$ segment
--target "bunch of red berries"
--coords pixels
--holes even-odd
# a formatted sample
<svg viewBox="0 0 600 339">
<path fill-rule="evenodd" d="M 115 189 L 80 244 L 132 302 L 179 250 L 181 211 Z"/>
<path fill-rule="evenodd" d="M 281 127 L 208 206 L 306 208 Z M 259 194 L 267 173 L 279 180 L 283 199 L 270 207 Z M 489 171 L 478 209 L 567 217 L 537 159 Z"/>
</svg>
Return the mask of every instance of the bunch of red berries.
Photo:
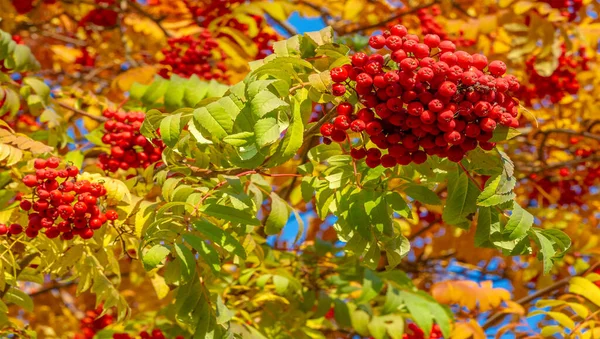
<svg viewBox="0 0 600 339">
<path fill-rule="evenodd" d="M 113 322 L 113 318 L 111 314 L 106 314 L 100 317 L 99 316 L 103 311 L 102 305 L 93 310 L 86 311 L 85 316 L 80 322 L 81 333 L 76 334 L 73 339 L 90 339 L 94 338 L 95 334 L 99 331 L 112 324 Z"/>
<path fill-rule="evenodd" d="M 32 0 L 12 0 L 12 3 L 15 8 L 16 12 L 20 14 L 25 14 L 33 10 L 34 6 L 34 1 Z"/>
<path fill-rule="evenodd" d="M 159 329 L 155 329 L 150 332 L 149 334 L 147 331 L 143 331 L 138 334 L 138 336 L 142 339 L 164 339 L 166 338 L 162 331 Z M 133 339 L 138 337 L 133 337 L 129 334 L 125 333 L 115 333 L 117 334 L 113 334 L 113 339 Z M 178 336 L 174 339 L 184 339 L 184 337 L 182 336 Z"/>
<path fill-rule="evenodd" d="M 404 26 L 396 25 L 382 35 L 373 35 L 368 44 L 377 51 L 386 47 L 392 52 L 388 59 L 380 54 L 355 53 L 351 58 L 352 64 L 332 69 L 330 73 L 333 81 L 332 93 L 337 96 L 343 96 L 348 88 L 357 93 L 361 108 L 344 101 L 336 107 L 338 114 L 331 123 L 325 123 L 320 130 L 323 136 L 339 143 L 347 140 L 349 131 L 359 133 L 378 147 L 351 149 L 351 156 L 356 159 L 366 158 L 368 167 L 406 165 L 412 162 L 419 164 L 425 162 L 428 156 L 436 155 L 459 163 L 468 152 L 479 146 L 485 150 L 492 150 L 496 144 L 489 141 L 498 125 L 518 127 L 518 102 L 511 94 L 519 90 L 519 83 L 513 75 L 503 76 L 506 71 L 506 65 L 500 61 L 489 62 L 485 56 L 456 50 L 455 44 L 449 41 L 441 41 L 438 35 L 426 35 L 422 43 L 416 35 L 409 34 Z"/>
<path fill-rule="evenodd" d="M 425 339 L 425 336 L 424 331 L 415 324 L 413 323 L 408 324 L 409 333 L 407 333 L 403 334 L 403 339 Z M 431 333 L 429 337 L 429 339 L 441 339 L 444 337 L 443 336 L 439 327 L 437 324 L 434 324 L 432 328 Z"/>
<path fill-rule="evenodd" d="M 205 0 L 193 2 L 189 0 L 184 0 L 185 3 L 188 9 L 201 27 L 208 27 L 211 22 L 218 18 L 222 17 L 231 13 L 232 7 L 245 1 L 243 0 Z"/>
<path fill-rule="evenodd" d="M 268 27 L 263 17 L 256 15 L 249 16 L 255 21 L 256 25 L 259 29 L 259 31 L 255 36 L 251 37 L 252 40 L 257 47 L 257 53 L 254 59 L 262 59 L 272 53 L 272 43 L 279 39 L 278 35 L 274 32 L 270 33 L 267 31 Z M 241 22 L 236 19 L 232 19 L 226 24 L 231 27 L 237 30 L 242 32 L 246 35 L 249 35 L 249 25 Z"/>
<path fill-rule="evenodd" d="M 562 53 L 558 60 L 558 66 L 549 77 L 541 76 L 535 69 L 536 58 L 534 55 L 526 61 L 526 69 L 529 85 L 523 86 L 520 94 L 527 104 L 530 105 L 535 100 L 543 99 L 548 97 L 552 103 L 557 103 L 568 94 L 576 94 L 581 88 L 576 76 L 578 70 L 589 70 L 589 65 L 590 57 L 586 55 L 585 48 L 580 49 L 577 55 L 566 53 L 566 48 L 563 44 L 562 49 Z"/>
<path fill-rule="evenodd" d="M 558 198 L 554 201 L 559 205 L 573 205 L 580 206 L 585 203 L 583 197 L 589 193 L 589 186 L 581 185 L 579 181 L 572 177 L 568 178 L 571 173 L 566 167 L 559 170 L 560 178 L 550 177 L 547 176 L 541 177 L 536 174 L 531 174 L 530 178 L 535 184 L 532 191 L 529 195 L 530 203 L 534 200 L 537 200 L 538 205 L 549 205 L 551 202 L 549 198 L 551 196 L 556 198 L 552 190 L 558 190 Z"/>
<path fill-rule="evenodd" d="M 170 38 L 168 41 L 168 47 L 161 50 L 165 57 L 160 63 L 166 67 L 162 68 L 159 73 L 162 77 L 169 78 L 171 74 L 176 74 L 183 77 L 189 77 L 195 74 L 201 78 L 208 80 L 214 79 L 227 81 L 228 77 L 226 73 L 227 67 L 223 61 L 226 57 L 225 53 L 220 49 L 217 41 L 213 39 L 209 31 L 207 29 L 196 37 L 188 36 L 177 38 Z"/>
<path fill-rule="evenodd" d="M 95 3 L 101 6 L 101 7 L 93 9 L 84 16 L 79 22 L 79 26 L 84 26 L 87 24 L 92 24 L 98 26 L 105 27 L 109 27 L 117 25 L 118 16 L 118 12 L 113 9 L 107 7 L 115 5 L 115 0 L 95 0 Z"/>
<path fill-rule="evenodd" d="M 28 223 L 25 233 L 28 237 L 36 237 L 42 229 L 47 238 L 57 238 L 60 234 L 63 240 L 71 240 L 76 234 L 85 239 L 90 239 L 96 230 L 102 227 L 108 220 L 113 221 L 118 218 L 118 213 L 112 210 L 101 211 L 101 202 L 107 193 L 106 188 L 101 183 L 91 183 L 86 180 L 78 181 L 76 177 L 79 173 L 79 169 L 74 166 L 69 166 L 59 169 L 60 160 L 54 156 L 46 160 L 37 158 L 34 162 L 35 173 L 24 176 L 23 183 L 33 191 L 30 199 L 23 197 L 20 203 L 20 208 L 28 213 Z M 13 235 L 20 234 L 24 228 L 17 224 L 12 224 L 8 230 L 4 227 L 0 227 L 0 235 L 8 232 Z"/>
<path fill-rule="evenodd" d="M 165 144 L 160 140 L 154 140 L 152 144 L 140 132 L 140 128 L 145 118 L 145 112 L 126 112 L 107 109 L 103 111 L 103 115 L 111 120 L 106 121 L 104 127 L 106 129 L 101 141 L 108 145 L 111 145 L 110 154 L 103 153 L 99 157 L 100 162 L 99 167 L 104 170 L 111 172 L 115 172 L 120 169 L 125 170 L 132 168 L 145 168 L 151 164 L 159 161 Z"/>
<path fill-rule="evenodd" d="M 455 37 L 449 35 L 444 27 L 440 24 L 436 18 L 440 17 L 442 13 L 441 9 L 439 5 L 435 5 L 430 7 L 417 10 L 416 15 L 418 19 L 422 36 L 423 35 L 432 34 L 439 36 L 441 40 L 448 40 L 453 42 L 457 47 L 466 47 L 473 46 L 477 40 L 464 38 L 464 31 L 459 31 L 459 36 Z M 403 21 L 400 20 L 387 26 L 389 29 L 395 25 Z"/>
</svg>

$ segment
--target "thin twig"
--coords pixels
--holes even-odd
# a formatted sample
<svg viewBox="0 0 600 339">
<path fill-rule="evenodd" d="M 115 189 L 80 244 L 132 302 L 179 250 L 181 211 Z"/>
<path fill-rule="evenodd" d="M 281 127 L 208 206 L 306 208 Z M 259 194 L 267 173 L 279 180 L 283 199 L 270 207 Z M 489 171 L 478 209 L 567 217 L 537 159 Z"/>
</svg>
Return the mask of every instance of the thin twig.
<svg viewBox="0 0 600 339">
<path fill-rule="evenodd" d="M 279 26 L 288 34 L 288 37 L 292 37 L 293 36 L 298 35 L 298 34 L 295 28 L 291 25 L 288 22 L 279 20 L 271 16 L 267 15 L 266 16 L 271 19 Z"/>
<path fill-rule="evenodd" d="M 58 105 L 79 115 L 81 115 L 91 119 L 100 122 L 104 122 L 109 120 L 106 117 L 93 115 L 86 112 L 78 109 L 66 104 L 59 101 L 57 101 Z"/>
<path fill-rule="evenodd" d="M 566 167 L 568 168 L 586 162 L 595 162 L 600 161 L 600 156 L 590 156 L 592 157 L 578 158 L 567 161 L 555 163 L 547 166 L 531 167 L 519 167 L 519 171 L 529 173 L 529 174 L 534 173 L 538 173 L 542 172 L 561 168 Z"/>
</svg>

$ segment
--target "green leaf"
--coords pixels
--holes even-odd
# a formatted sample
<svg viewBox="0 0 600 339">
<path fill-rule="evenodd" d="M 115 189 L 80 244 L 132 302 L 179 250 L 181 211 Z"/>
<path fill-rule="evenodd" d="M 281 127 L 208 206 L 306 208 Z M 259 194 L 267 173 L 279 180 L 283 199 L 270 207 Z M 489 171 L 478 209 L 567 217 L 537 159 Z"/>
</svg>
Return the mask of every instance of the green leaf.
<svg viewBox="0 0 600 339">
<path fill-rule="evenodd" d="M 541 230 L 534 229 L 535 238 L 534 239 L 540 250 L 538 256 L 543 261 L 544 273 L 545 274 L 549 273 L 552 268 L 555 259 L 561 258 L 571 246 L 571 241 L 567 235 L 563 232 L 555 229 Z"/>
<path fill-rule="evenodd" d="M 258 120 L 254 126 L 254 134 L 256 138 L 257 145 L 262 148 L 263 147 L 271 144 L 278 140 L 280 136 L 280 129 L 277 120 L 274 118 L 264 118 Z"/>
<path fill-rule="evenodd" d="M 231 320 L 233 318 L 234 314 L 231 310 L 229 310 L 225 304 L 224 304 L 220 295 L 217 295 L 216 308 L 216 322 L 220 325 L 225 324 Z"/>
<path fill-rule="evenodd" d="M 438 195 L 426 187 L 421 185 L 414 184 L 410 183 L 404 188 L 404 192 L 409 196 L 414 199 L 422 203 L 432 205 L 441 205 L 442 203 L 441 199 L 437 196 Z"/>
<path fill-rule="evenodd" d="M 516 177 L 507 177 L 504 172 L 503 174 L 499 175 L 492 179 L 488 180 L 484 189 L 477 199 L 477 205 L 489 207 L 498 205 L 514 199 L 515 195 L 512 191 L 516 184 Z"/>
<path fill-rule="evenodd" d="M 7 303 L 11 303 L 16 305 L 24 309 L 29 312 L 33 312 L 33 308 L 34 306 L 33 301 L 30 296 L 15 287 L 11 287 L 4 296 L 4 301 Z"/>
<path fill-rule="evenodd" d="M 462 171 L 451 171 L 448 176 L 448 194 L 445 207 L 443 211 L 442 218 L 445 222 L 451 225 L 470 227 L 470 216 L 474 215 L 477 209 L 476 204 L 477 198 L 480 192 L 477 186 L 470 181 L 466 173 Z"/>
<path fill-rule="evenodd" d="M 255 119 L 259 119 L 265 115 L 273 111 L 282 107 L 286 107 L 289 105 L 287 103 L 279 98 L 274 94 L 268 91 L 261 91 L 250 101 L 251 112 Z"/>
<path fill-rule="evenodd" d="M 189 243 L 191 247 L 197 251 L 197 252 L 204 260 L 215 273 L 221 271 L 221 264 L 218 253 L 211 247 L 207 244 L 200 238 L 192 234 L 184 234 L 182 237 L 185 242 Z"/>
<path fill-rule="evenodd" d="M 283 228 L 287 222 L 289 218 L 290 214 L 290 209 L 287 203 L 273 191 L 270 196 L 272 201 L 271 206 L 271 210 L 266 222 L 265 228 L 265 232 L 267 235 L 271 235 L 279 233 Z"/>
<path fill-rule="evenodd" d="M 356 332 L 362 336 L 366 337 L 370 334 L 368 326 L 370 318 L 368 314 L 364 311 L 360 309 L 356 309 L 358 310 L 353 311 L 351 315 L 352 327 Z"/>
<path fill-rule="evenodd" d="M 195 263 L 196 259 L 192 252 L 183 244 L 175 244 L 175 251 L 179 259 L 182 264 L 182 275 L 185 281 L 190 279 L 195 272 Z"/>
<path fill-rule="evenodd" d="M 377 276 L 374 272 L 366 268 L 364 272 L 363 284 L 360 297 L 356 299 L 356 303 L 367 303 L 374 298 L 379 295 L 383 288 L 384 284 L 381 278 Z"/>
<path fill-rule="evenodd" d="M 301 89 L 294 95 L 292 103 L 292 111 L 293 117 L 283 139 L 278 148 L 271 158 L 267 166 L 274 167 L 284 163 L 294 156 L 303 144 L 304 132 L 304 127 L 303 116 L 304 112 L 312 110 L 312 105 L 309 100 L 307 100 L 307 89 Z"/>
<path fill-rule="evenodd" d="M 181 113 L 177 114 L 172 114 L 167 116 L 161 121 L 160 125 L 160 129 L 161 137 L 167 146 L 174 148 L 179 140 L 180 136 L 183 126 L 181 126 Z"/>
<path fill-rule="evenodd" d="M 254 132 L 239 132 L 241 133 L 237 133 L 229 135 L 224 138 L 223 139 L 224 142 L 233 146 L 239 147 L 248 145 L 254 143 L 255 139 L 255 135 Z"/>
<path fill-rule="evenodd" d="M 166 257 L 170 253 L 169 249 L 162 245 L 155 245 L 143 255 L 143 262 L 144 268 L 148 271 L 157 267 Z"/>
<path fill-rule="evenodd" d="M 201 212 L 210 216 L 241 224 L 246 225 L 260 226 L 260 221 L 255 217 L 244 211 L 240 210 L 234 208 L 229 206 L 219 205 L 215 203 L 209 203 L 213 200 L 208 199 L 205 203 L 200 209 Z"/>
<path fill-rule="evenodd" d="M 246 258 L 246 253 L 241 243 L 237 240 L 230 234 L 224 230 L 216 226 L 207 220 L 206 219 L 202 219 L 194 222 L 195 229 L 202 233 L 202 234 L 228 252 L 236 255 L 242 258 Z"/>
<path fill-rule="evenodd" d="M 283 276 L 279 275 L 274 275 L 273 278 L 273 282 L 275 286 L 275 289 L 278 294 L 283 294 L 287 289 L 289 285 L 290 281 L 289 279 Z"/>
<path fill-rule="evenodd" d="M 498 211 L 492 208 L 487 207 L 483 207 L 479 208 L 479 212 L 475 235 L 475 246 L 482 247 L 491 248 L 495 247 L 491 240 L 492 234 L 500 232 L 501 228 L 499 215 Z"/>
<path fill-rule="evenodd" d="M 371 335 L 374 339 L 384 339 L 386 336 L 386 332 L 387 332 L 385 323 L 380 317 L 376 316 L 374 316 L 369 323 L 368 326 L 369 331 Z"/>
<path fill-rule="evenodd" d="M 350 327 L 352 323 L 351 320 L 350 313 L 347 305 L 345 301 L 339 299 L 335 299 L 337 300 L 334 300 L 334 317 L 337 323 L 340 327 Z"/>
<path fill-rule="evenodd" d="M 165 108 L 169 111 L 173 111 L 181 107 L 182 107 L 185 90 L 185 85 L 186 81 L 182 78 L 173 73 L 170 79 L 169 83 L 168 88 L 165 93 L 164 102 L 165 100 Z M 161 131 L 162 134 L 162 128 Z"/>
<path fill-rule="evenodd" d="M 209 135 L 212 141 L 218 142 L 232 132 L 233 125 L 233 121 L 230 115 L 225 111 L 213 105 L 199 108 L 194 111 L 194 121 L 197 127 L 200 128 Z"/>
<path fill-rule="evenodd" d="M 145 105 L 149 106 L 156 102 L 162 97 L 163 97 L 169 87 L 169 81 L 166 80 L 159 76 L 156 76 L 152 84 L 148 88 L 142 97 L 141 100 Z"/>
<path fill-rule="evenodd" d="M 524 237 L 533 225 L 534 217 L 527 211 L 515 202 L 513 210 L 511 215 L 505 227 L 504 234 L 507 234 L 509 239 L 512 240 L 520 239 Z"/>
<path fill-rule="evenodd" d="M 411 210 L 410 208 L 400 194 L 396 192 L 388 192 L 386 195 L 386 201 L 388 205 L 392 208 L 392 210 L 398 213 L 405 218 L 412 218 Z"/>
<path fill-rule="evenodd" d="M 32 88 L 39 97 L 41 97 L 45 103 L 48 99 L 50 95 L 50 88 L 42 81 L 36 78 L 30 77 L 25 77 L 23 80 L 24 83 Z"/>
<path fill-rule="evenodd" d="M 518 136 L 521 134 L 518 130 L 511 127 L 508 127 L 500 125 L 494 130 L 493 135 L 489 142 L 498 142 L 502 141 L 509 140 Z"/>
</svg>

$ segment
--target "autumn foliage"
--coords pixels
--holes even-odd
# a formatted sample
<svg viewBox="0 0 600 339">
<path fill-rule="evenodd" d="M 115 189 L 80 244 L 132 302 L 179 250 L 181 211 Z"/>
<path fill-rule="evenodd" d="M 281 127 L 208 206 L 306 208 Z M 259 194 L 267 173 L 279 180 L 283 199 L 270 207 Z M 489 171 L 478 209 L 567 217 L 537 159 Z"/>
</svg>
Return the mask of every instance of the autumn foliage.
<svg viewBox="0 0 600 339">
<path fill-rule="evenodd" d="M 377 339 L 600 338 L 600 249 L 598 232 L 600 203 L 600 75 L 599 71 L 600 3 L 588 0 L 432 0 L 428 1 L 206 0 L 0 0 L 0 338 L 138 339 L 229 338 L 373 338 Z"/>
</svg>

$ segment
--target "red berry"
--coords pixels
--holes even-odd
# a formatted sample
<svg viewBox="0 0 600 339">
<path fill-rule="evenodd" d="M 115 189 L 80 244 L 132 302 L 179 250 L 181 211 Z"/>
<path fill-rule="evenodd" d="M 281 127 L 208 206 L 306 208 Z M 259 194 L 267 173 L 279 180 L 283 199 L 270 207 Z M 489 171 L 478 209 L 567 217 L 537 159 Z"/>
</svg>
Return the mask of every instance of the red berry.
<svg viewBox="0 0 600 339">
<path fill-rule="evenodd" d="M 374 35 L 369 38 L 369 46 L 374 49 L 380 49 L 384 47 L 386 42 L 386 38 L 382 35 Z"/>
<path fill-rule="evenodd" d="M 45 169 L 47 165 L 46 164 L 46 160 L 42 159 L 35 159 L 34 162 L 34 168 L 37 169 Z"/>
<path fill-rule="evenodd" d="M 20 208 L 24 210 L 25 211 L 29 211 L 31 209 L 32 205 L 32 203 L 30 201 L 26 200 L 22 200 L 20 203 Z"/>
<path fill-rule="evenodd" d="M 357 159 L 357 160 L 360 159 L 364 158 L 366 155 L 366 150 L 363 148 L 352 148 L 350 152 L 352 158 Z"/>
<path fill-rule="evenodd" d="M 23 177 L 23 182 L 26 186 L 31 187 L 33 187 L 37 185 L 37 180 L 36 176 L 32 175 L 27 175 Z"/>
<path fill-rule="evenodd" d="M 60 163 L 60 159 L 56 157 L 51 157 L 46 160 L 46 166 L 50 168 L 54 169 L 58 167 Z"/>
<path fill-rule="evenodd" d="M 345 68 L 340 67 L 336 67 L 336 68 L 331 69 L 330 74 L 333 81 L 338 83 L 346 81 L 348 78 L 348 73 Z"/>
<path fill-rule="evenodd" d="M 506 64 L 503 62 L 498 60 L 494 60 L 496 61 L 493 61 L 489 64 L 488 69 L 491 74 L 495 76 L 500 76 L 504 74 L 506 72 L 507 68 Z"/>
<path fill-rule="evenodd" d="M 342 96 L 345 94 L 346 90 L 345 84 L 337 83 L 332 86 L 332 94 L 335 96 Z"/>
<path fill-rule="evenodd" d="M 347 116 L 341 115 L 342 116 L 337 116 L 334 120 L 334 125 L 336 129 L 342 130 L 346 130 L 350 128 L 350 124 L 349 120 Z"/>
<path fill-rule="evenodd" d="M 359 132 L 363 131 L 366 127 L 366 123 L 362 120 L 359 119 L 355 120 L 350 124 L 350 129 L 355 132 Z"/>
<path fill-rule="evenodd" d="M 9 228 L 9 230 L 10 234 L 15 235 L 17 235 L 23 232 L 23 228 L 21 225 L 17 224 L 11 224 Z"/>
<path fill-rule="evenodd" d="M 438 91 L 439 94 L 445 97 L 452 97 L 457 91 L 457 87 L 455 83 L 449 81 L 445 81 L 447 82 L 442 83 Z"/>
<path fill-rule="evenodd" d="M 342 115 L 347 116 L 351 115 L 353 111 L 353 107 L 350 103 L 346 102 L 341 102 L 336 108 L 338 115 Z"/>
<path fill-rule="evenodd" d="M 333 133 L 332 131 L 331 139 L 334 141 L 339 142 L 337 143 L 343 142 L 346 140 L 347 136 L 346 132 L 343 130 L 338 129 L 334 129 Z"/>
<path fill-rule="evenodd" d="M 333 124 L 329 123 L 326 123 L 322 125 L 320 129 L 320 133 L 324 136 L 327 137 L 331 136 L 333 132 L 335 127 Z"/>
<path fill-rule="evenodd" d="M 0 235 L 6 235 L 8 233 L 8 229 L 7 225 L 3 224 L 0 224 Z"/>
</svg>

